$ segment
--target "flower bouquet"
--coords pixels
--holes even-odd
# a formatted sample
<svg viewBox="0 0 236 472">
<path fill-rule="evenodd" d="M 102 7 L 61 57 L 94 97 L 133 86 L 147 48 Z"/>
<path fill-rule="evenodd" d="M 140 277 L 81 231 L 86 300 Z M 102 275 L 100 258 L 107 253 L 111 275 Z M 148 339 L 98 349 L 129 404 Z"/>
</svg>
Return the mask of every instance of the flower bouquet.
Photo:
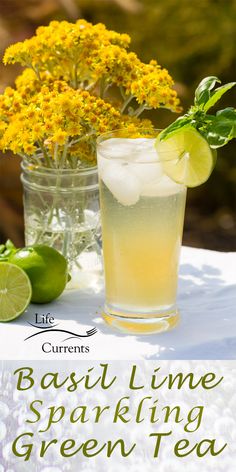
<svg viewBox="0 0 236 472">
<path fill-rule="evenodd" d="M 173 87 L 173 81 L 168 72 L 153 60 L 148 64 L 142 63 L 135 53 L 127 51 L 131 40 L 128 35 L 107 30 L 103 24 L 93 25 L 84 20 L 79 20 L 75 23 L 53 21 L 47 26 L 38 28 L 34 37 L 10 46 L 5 52 L 4 64 L 19 62 L 24 68 L 22 74 L 17 77 L 14 88 L 8 86 L 0 97 L 0 149 L 4 151 L 9 150 L 22 157 L 22 180 L 24 189 L 25 232 L 26 244 L 32 245 L 42 243 L 55 247 L 68 258 L 73 285 L 98 287 L 101 273 L 101 244 L 98 196 L 98 180 L 96 166 L 96 137 L 102 133 L 122 128 L 126 128 L 130 132 L 140 129 L 152 129 L 151 120 L 139 118 L 144 110 L 162 108 L 176 112 L 180 110 L 178 97 Z"/>
</svg>

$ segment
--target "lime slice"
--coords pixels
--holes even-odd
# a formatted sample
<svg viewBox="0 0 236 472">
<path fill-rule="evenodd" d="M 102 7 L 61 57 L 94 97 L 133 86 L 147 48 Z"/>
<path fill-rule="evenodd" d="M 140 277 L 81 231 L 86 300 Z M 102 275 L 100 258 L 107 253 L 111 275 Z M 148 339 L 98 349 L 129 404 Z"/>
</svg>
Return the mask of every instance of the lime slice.
<svg viewBox="0 0 236 472">
<path fill-rule="evenodd" d="M 4 322 L 12 320 L 16 318 L 22 314 L 30 303 L 32 293 L 31 284 L 29 279 L 26 273 L 20 268 L 12 264 L 3 261 L 0 265 L 0 322 Z"/>
<path fill-rule="evenodd" d="M 178 183 L 184 184 L 189 187 L 195 187 L 200 185 L 208 179 L 215 165 L 216 157 L 207 142 L 197 130 L 191 127 L 186 127 L 175 132 L 168 138 L 162 141 L 160 139 L 161 135 L 158 136 L 155 145 L 159 158 L 162 162 L 165 173 L 173 180 Z"/>
</svg>

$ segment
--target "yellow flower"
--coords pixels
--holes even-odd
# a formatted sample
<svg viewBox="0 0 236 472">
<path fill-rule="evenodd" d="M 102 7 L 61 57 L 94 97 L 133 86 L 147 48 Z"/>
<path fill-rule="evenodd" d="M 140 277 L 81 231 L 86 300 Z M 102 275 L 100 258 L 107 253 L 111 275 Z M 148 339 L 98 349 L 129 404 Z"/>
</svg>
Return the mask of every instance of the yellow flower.
<svg viewBox="0 0 236 472">
<path fill-rule="evenodd" d="M 24 150 L 26 154 L 32 155 L 36 150 L 37 149 L 36 146 L 35 146 L 31 143 L 26 143 L 24 147 Z"/>
<path fill-rule="evenodd" d="M 72 158 L 74 163 L 77 155 L 78 165 L 95 165 L 95 141 L 98 134 L 108 131 L 124 127 L 133 132 L 139 128 L 152 128 L 151 121 L 139 119 L 139 115 L 146 109 L 164 107 L 174 111 L 180 111 L 179 100 L 173 86 L 173 80 L 166 69 L 162 69 L 155 59 L 148 64 L 143 64 L 134 52 L 129 52 L 130 39 L 128 35 L 109 30 L 101 23 L 94 25 L 81 18 L 76 23 L 53 21 L 47 26 L 42 26 L 37 29 L 35 36 L 22 42 L 17 43 L 7 48 L 4 57 L 4 64 L 19 62 L 25 69 L 16 79 L 15 88 L 7 87 L 0 97 L 0 150 L 10 149 L 15 153 L 31 156 L 42 153 L 45 159 L 45 166 L 53 162 L 55 152 L 59 163 L 63 160 L 66 153 L 66 165 L 70 167 Z M 120 89 L 120 97 L 113 100 L 106 92 L 111 85 Z"/>
<path fill-rule="evenodd" d="M 65 143 L 67 139 L 67 133 L 60 128 L 55 132 L 55 133 L 52 138 L 52 142 L 53 142 L 61 146 L 61 145 L 65 144 Z"/>
</svg>

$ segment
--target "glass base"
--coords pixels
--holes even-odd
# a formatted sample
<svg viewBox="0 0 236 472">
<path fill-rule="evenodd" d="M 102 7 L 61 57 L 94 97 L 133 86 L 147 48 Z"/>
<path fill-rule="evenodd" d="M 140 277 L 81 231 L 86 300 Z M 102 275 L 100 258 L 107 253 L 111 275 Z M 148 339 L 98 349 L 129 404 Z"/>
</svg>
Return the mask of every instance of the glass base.
<svg viewBox="0 0 236 472">
<path fill-rule="evenodd" d="M 155 333 L 159 333 L 171 330 L 178 325 L 180 318 L 179 312 L 176 307 L 170 310 L 154 313 L 139 314 L 119 312 L 118 310 L 112 310 L 109 306 L 105 305 L 102 315 L 104 319 L 107 324 L 124 333 L 131 334 L 146 335 Z"/>
</svg>

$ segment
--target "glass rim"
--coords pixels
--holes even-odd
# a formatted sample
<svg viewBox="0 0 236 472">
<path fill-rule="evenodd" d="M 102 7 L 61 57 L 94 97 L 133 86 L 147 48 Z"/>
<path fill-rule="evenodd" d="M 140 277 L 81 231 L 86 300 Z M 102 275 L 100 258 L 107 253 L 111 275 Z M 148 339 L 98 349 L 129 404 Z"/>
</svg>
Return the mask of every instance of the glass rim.
<svg viewBox="0 0 236 472">
<path fill-rule="evenodd" d="M 164 160 L 165 163 L 175 161 L 178 159 L 179 151 L 177 148 L 174 148 L 169 151 L 165 150 L 165 151 L 156 152 L 157 160 L 147 162 L 146 160 L 136 162 L 138 164 L 153 164 L 157 163 L 161 164 Z M 123 132 L 128 135 L 120 139 L 133 139 L 128 137 L 129 130 L 126 128 L 121 128 L 115 130 L 104 133 L 98 136 L 96 141 L 97 147 L 101 146 L 101 150 L 102 152 L 102 143 L 115 136 L 113 135 Z M 152 134 L 156 133 L 154 132 L 159 133 L 153 136 L 150 136 L 150 139 L 155 139 L 160 133 L 164 129 L 154 128 L 152 130 L 148 129 L 137 128 L 137 129 L 130 133 L 131 135 L 139 132 L 142 133 L 148 133 Z M 172 157 L 168 159 L 158 159 L 158 156 L 168 154 L 166 153 L 171 153 Z M 115 160 L 119 161 L 119 158 L 116 158 L 105 156 L 101 153 L 102 158 L 110 161 Z M 138 138 L 132 138 L 137 140 Z"/>
<path fill-rule="evenodd" d="M 106 139 L 106 138 L 109 139 L 109 135 L 110 136 L 114 134 L 123 133 L 128 135 L 129 134 L 131 135 L 136 133 L 153 134 L 154 139 L 156 136 L 157 138 L 156 131 L 159 135 L 162 130 L 164 129 L 159 128 L 155 128 L 151 129 L 147 128 L 137 128 L 136 130 L 130 131 L 126 128 L 120 128 L 113 130 L 102 133 L 97 137 L 96 142 L 99 145 L 102 141 Z"/>
<path fill-rule="evenodd" d="M 47 167 L 44 165 L 39 165 L 39 163 L 35 162 L 36 163 L 31 162 L 25 158 L 23 158 L 20 164 L 22 170 L 28 172 L 33 172 L 34 174 L 43 175 L 52 175 L 52 176 L 58 173 L 60 173 L 62 176 L 79 175 L 79 174 L 84 176 L 92 174 L 96 172 L 97 170 L 97 165 L 92 166 L 88 167 L 68 168 L 62 168 Z"/>
</svg>

